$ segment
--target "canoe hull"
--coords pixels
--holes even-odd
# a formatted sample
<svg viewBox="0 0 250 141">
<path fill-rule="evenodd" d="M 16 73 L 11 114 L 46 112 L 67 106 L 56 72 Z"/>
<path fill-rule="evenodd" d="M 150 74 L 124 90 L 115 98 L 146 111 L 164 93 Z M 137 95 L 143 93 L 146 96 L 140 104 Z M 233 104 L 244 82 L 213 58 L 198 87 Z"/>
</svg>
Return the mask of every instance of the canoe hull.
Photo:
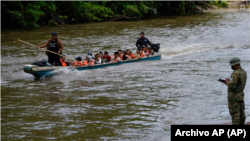
<svg viewBox="0 0 250 141">
<path fill-rule="evenodd" d="M 26 65 L 23 67 L 24 71 L 25 72 L 31 74 L 36 77 L 42 77 L 51 76 L 57 74 L 57 72 L 53 70 L 56 70 L 63 67 L 58 66 L 46 67 L 40 67 L 33 65 Z M 92 66 L 87 66 L 74 68 L 72 67 L 68 67 L 69 69 L 76 70 L 80 71 L 85 70 L 97 69 L 106 67 L 111 66 L 118 65 L 126 63 L 130 63 L 142 61 L 158 60 L 161 59 L 161 54 L 159 53 L 153 56 L 147 57 L 146 57 L 139 59 L 134 59 L 129 61 L 125 61 L 113 63 L 103 64 Z"/>
</svg>

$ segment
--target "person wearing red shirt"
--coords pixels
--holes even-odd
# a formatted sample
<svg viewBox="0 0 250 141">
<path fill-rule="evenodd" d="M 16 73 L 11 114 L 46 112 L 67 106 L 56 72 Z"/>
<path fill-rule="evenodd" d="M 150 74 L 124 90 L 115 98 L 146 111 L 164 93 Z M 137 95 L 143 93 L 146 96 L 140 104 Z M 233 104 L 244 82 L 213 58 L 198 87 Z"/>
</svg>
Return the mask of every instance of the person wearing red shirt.
<svg viewBox="0 0 250 141">
<path fill-rule="evenodd" d="M 104 52 L 104 55 L 103 58 L 104 60 L 107 60 L 107 62 L 110 62 L 111 61 L 111 56 L 108 55 L 108 52 L 106 51 Z M 106 62 L 106 61 L 105 62 Z"/>
</svg>

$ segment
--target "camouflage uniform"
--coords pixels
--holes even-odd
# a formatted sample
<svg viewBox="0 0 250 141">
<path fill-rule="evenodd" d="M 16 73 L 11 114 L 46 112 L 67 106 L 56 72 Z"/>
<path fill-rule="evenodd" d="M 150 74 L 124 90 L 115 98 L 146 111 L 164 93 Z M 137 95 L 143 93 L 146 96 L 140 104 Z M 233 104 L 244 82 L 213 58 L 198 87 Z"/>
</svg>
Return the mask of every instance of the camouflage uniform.
<svg viewBox="0 0 250 141">
<path fill-rule="evenodd" d="M 246 119 L 244 111 L 245 110 L 244 99 L 244 93 L 243 91 L 245 87 L 247 76 L 247 74 L 244 69 L 240 68 L 237 68 L 231 75 L 231 77 L 228 83 L 227 82 L 228 88 L 228 106 L 230 114 L 232 118 L 232 121 L 233 125 L 243 125 Z M 237 64 L 240 64 L 240 59 L 236 57 L 230 60 L 230 65 L 233 66 Z"/>
</svg>

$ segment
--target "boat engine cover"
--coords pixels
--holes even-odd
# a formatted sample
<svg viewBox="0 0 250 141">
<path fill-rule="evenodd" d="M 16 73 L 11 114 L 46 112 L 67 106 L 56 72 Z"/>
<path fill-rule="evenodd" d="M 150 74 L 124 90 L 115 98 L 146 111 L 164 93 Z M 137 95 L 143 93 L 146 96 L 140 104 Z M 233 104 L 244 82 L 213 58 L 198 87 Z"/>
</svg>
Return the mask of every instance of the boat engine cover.
<svg viewBox="0 0 250 141">
<path fill-rule="evenodd" d="M 154 52 L 158 52 L 160 48 L 160 43 L 154 43 L 153 42 L 152 47 L 154 51 Z"/>
</svg>

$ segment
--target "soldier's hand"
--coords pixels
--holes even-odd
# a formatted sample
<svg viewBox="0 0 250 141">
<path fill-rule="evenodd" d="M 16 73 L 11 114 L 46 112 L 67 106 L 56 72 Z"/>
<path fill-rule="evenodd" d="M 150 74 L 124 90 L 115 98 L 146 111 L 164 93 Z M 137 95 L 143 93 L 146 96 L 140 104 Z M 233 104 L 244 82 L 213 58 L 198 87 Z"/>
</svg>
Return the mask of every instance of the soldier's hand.
<svg viewBox="0 0 250 141">
<path fill-rule="evenodd" d="M 225 78 L 225 84 L 227 84 L 229 80 L 229 78 Z"/>
</svg>

